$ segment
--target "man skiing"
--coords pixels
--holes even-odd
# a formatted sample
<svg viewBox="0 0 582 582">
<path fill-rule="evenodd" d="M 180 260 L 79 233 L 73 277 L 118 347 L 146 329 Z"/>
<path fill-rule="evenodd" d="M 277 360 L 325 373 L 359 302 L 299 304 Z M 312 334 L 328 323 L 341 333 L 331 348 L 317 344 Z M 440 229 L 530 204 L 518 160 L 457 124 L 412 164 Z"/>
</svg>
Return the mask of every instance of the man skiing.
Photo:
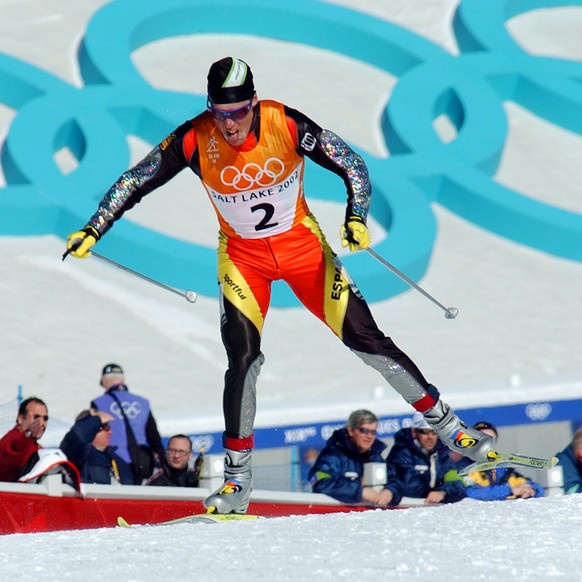
<svg viewBox="0 0 582 582">
<path fill-rule="evenodd" d="M 488 459 L 493 442 L 487 435 L 467 427 L 440 398 L 437 389 L 428 383 L 412 360 L 378 329 L 368 306 L 324 236 L 304 197 L 304 156 L 342 178 L 347 190 L 347 207 L 340 233 L 342 245 L 352 251 L 368 248 L 372 242 L 366 223 L 371 197 L 371 186 L 365 162 L 339 136 L 321 127 L 300 112 L 274 101 L 257 99 L 251 69 L 241 59 L 226 57 L 212 64 L 208 76 L 208 110 L 176 128 L 138 164 L 123 174 L 111 187 L 84 228 L 68 236 L 67 252 L 78 258 L 89 258 L 91 247 L 110 229 L 114 222 L 150 192 L 167 182 L 187 166 L 199 177 L 216 212 L 219 224 L 218 259 L 222 338 L 228 357 L 223 400 L 224 415 L 225 483 L 204 502 L 219 513 L 246 513 L 252 488 L 251 461 L 256 403 L 256 383 L 264 357 L 261 351 L 261 335 L 270 300 L 271 282 L 282 278 L 306 307 L 327 325 L 362 361 L 376 369 L 407 402 L 422 413 L 448 447 L 481 462 Z"/>
</svg>

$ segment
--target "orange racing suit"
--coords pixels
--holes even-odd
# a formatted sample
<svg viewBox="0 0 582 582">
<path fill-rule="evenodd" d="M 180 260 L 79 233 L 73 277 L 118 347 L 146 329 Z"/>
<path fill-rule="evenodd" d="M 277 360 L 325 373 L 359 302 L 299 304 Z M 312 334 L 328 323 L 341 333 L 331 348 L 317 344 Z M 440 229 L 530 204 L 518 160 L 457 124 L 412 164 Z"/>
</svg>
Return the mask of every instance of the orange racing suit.
<svg viewBox="0 0 582 582">
<path fill-rule="evenodd" d="M 224 138 L 209 113 L 205 112 L 177 128 L 139 164 L 124 174 L 111 188 L 88 224 L 101 234 L 146 194 L 169 180 L 187 165 L 200 177 L 216 213 L 220 227 L 218 250 L 218 279 L 220 288 L 221 334 L 228 358 L 223 400 L 225 421 L 225 445 L 238 451 L 253 447 L 252 435 L 256 409 L 256 381 L 264 358 L 261 352 L 261 336 L 270 301 L 271 282 L 283 279 L 304 305 L 339 337 L 347 347 L 380 372 L 407 401 L 420 410 L 427 410 L 435 404 L 439 393 L 427 382 L 411 359 L 378 329 L 367 304 L 327 242 L 315 218 L 310 212 L 304 194 L 304 156 L 343 178 L 348 193 L 346 217 L 357 216 L 365 222 L 370 202 L 371 188 L 366 167 L 361 157 L 332 132 L 323 129 L 301 113 L 277 102 L 263 100 L 257 105 L 249 135 L 240 147 L 231 146 Z"/>
</svg>

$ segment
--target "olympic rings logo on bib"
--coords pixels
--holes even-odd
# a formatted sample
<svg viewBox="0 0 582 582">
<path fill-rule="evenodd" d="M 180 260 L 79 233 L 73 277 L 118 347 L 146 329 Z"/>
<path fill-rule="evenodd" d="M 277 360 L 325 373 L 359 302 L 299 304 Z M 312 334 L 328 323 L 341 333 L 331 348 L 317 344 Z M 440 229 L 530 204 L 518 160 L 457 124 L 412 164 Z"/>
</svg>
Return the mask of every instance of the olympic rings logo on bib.
<svg viewBox="0 0 582 582">
<path fill-rule="evenodd" d="M 239 191 L 249 190 L 258 187 L 266 187 L 274 185 L 278 179 L 283 175 L 285 168 L 284 163 L 278 158 L 272 157 L 267 159 L 263 168 L 257 163 L 248 163 L 240 170 L 236 167 L 231 165 L 224 168 L 221 172 L 220 177 L 223 185 L 230 186 Z"/>
</svg>

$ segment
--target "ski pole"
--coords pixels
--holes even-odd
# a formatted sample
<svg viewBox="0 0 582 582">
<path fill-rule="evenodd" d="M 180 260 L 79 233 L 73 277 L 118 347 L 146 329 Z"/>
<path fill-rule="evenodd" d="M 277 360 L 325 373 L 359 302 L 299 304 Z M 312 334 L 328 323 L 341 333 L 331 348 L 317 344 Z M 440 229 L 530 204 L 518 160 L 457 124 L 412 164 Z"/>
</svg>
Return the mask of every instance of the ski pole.
<svg viewBox="0 0 582 582">
<path fill-rule="evenodd" d="M 100 260 L 135 276 L 182 297 L 184 297 L 188 302 L 193 303 L 197 301 L 197 294 L 193 291 L 190 290 L 186 291 L 182 291 L 136 271 L 128 267 L 110 259 L 94 251 L 91 251 L 92 255 Z"/>
<path fill-rule="evenodd" d="M 446 319 L 453 319 L 457 317 L 459 310 L 454 307 L 446 307 L 438 301 L 421 287 L 418 285 L 371 248 L 367 248 L 366 251 L 383 265 L 389 269 L 406 283 L 419 292 L 439 307 L 444 310 Z"/>
<path fill-rule="evenodd" d="M 188 302 L 193 303 L 197 301 L 197 296 L 196 292 L 189 290 L 185 292 L 165 284 L 127 267 L 100 254 L 94 251 L 91 251 L 92 255 L 100 260 L 135 276 L 151 283 L 161 288 L 185 298 Z M 63 262 L 67 256 L 80 245 L 81 241 L 77 245 L 73 245 L 63 254 L 62 258 Z"/>
</svg>

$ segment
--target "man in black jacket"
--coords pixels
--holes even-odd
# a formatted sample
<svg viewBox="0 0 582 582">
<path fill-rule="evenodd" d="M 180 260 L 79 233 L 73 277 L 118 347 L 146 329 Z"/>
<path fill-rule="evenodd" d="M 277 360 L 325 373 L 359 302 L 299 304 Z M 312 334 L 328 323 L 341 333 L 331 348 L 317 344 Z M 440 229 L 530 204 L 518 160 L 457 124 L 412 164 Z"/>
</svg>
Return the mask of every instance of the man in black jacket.
<svg viewBox="0 0 582 582">
<path fill-rule="evenodd" d="M 148 481 L 145 485 L 158 486 L 198 487 L 199 481 L 199 474 L 200 464 L 202 457 L 202 452 L 196 461 L 194 469 L 190 469 L 189 462 L 192 455 L 192 444 L 190 440 L 186 435 L 180 434 L 170 437 L 161 469 L 157 470 Z"/>
<path fill-rule="evenodd" d="M 425 504 L 450 503 L 459 501 L 466 496 L 465 486 L 457 479 L 449 480 L 444 477 L 454 466 L 449 455 L 450 451 L 439 440 L 434 427 L 427 423 L 422 414 L 417 412 L 413 416 L 412 426 L 408 428 L 402 428 L 395 435 L 395 440 L 387 459 L 388 466 L 394 471 L 394 480 L 398 482 L 402 496 L 424 499 Z"/>
<path fill-rule="evenodd" d="M 114 418 L 106 412 L 83 410 L 77 417 L 74 425 L 65 436 L 60 444 L 60 448 L 71 462 L 75 464 L 79 470 L 82 482 L 86 483 L 107 484 L 120 484 L 129 485 L 133 484 L 133 477 L 130 466 L 116 453 L 115 447 L 110 446 L 111 430 L 109 422 Z"/>
</svg>

